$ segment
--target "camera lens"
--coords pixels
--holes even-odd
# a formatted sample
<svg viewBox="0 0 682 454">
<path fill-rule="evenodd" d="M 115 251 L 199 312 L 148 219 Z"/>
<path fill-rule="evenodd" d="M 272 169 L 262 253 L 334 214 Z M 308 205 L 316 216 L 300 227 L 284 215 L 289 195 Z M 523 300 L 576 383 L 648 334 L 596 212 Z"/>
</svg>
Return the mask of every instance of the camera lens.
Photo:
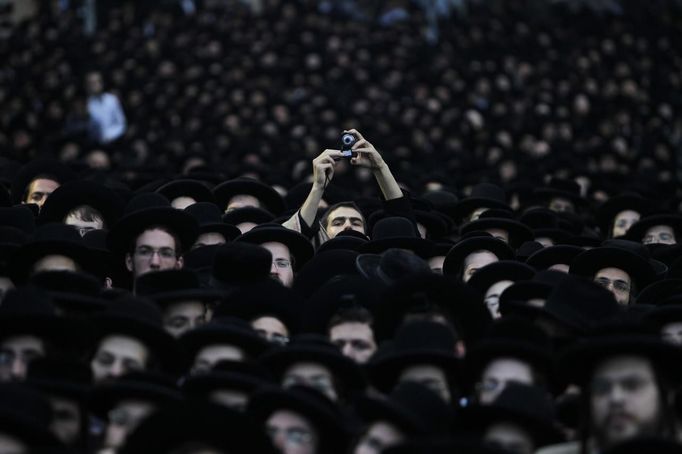
<svg viewBox="0 0 682 454">
<path fill-rule="evenodd" d="M 343 134 L 341 139 L 343 144 L 349 146 L 355 143 L 355 137 L 351 134 L 345 133 L 347 134 Z"/>
</svg>

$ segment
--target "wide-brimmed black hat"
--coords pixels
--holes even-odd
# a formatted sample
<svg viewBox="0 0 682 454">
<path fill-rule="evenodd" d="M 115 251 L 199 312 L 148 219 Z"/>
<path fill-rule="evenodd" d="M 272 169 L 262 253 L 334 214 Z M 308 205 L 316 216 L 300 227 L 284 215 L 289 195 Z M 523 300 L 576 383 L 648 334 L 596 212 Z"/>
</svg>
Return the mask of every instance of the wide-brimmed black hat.
<svg viewBox="0 0 682 454">
<path fill-rule="evenodd" d="M 251 178 L 241 177 L 224 182 L 214 188 L 213 193 L 217 203 L 221 209 L 225 210 L 231 198 L 237 195 L 251 195 L 258 199 L 266 210 L 276 215 L 280 214 L 287 208 L 283 198 L 278 192 L 268 185 L 260 181 Z"/>
<path fill-rule="evenodd" d="M 428 250 L 430 242 L 420 237 L 413 222 L 406 218 L 394 216 L 384 218 L 378 221 L 373 227 L 370 241 L 364 245 L 361 249 L 363 253 L 373 253 L 377 254 L 392 248 L 406 249 L 412 251 L 419 256 L 423 256 Z"/>
<path fill-rule="evenodd" d="M 124 215 L 110 231 L 107 240 L 109 248 L 113 253 L 121 257 L 128 251 L 137 237 L 147 229 L 154 226 L 161 226 L 167 228 L 180 240 L 182 251 L 190 250 L 198 234 L 198 225 L 195 219 L 189 214 L 171 207 L 167 199 L 160 194 L 152 193 L 141 193 L 132 198 L 125 207 Z"/>
<path fill-rule="evenodd" d="M 181 269 L 179 270 L 163 270 L 146 273 L 136 279 L 135 284 L 135 295 L 142 297 L 147 298 L 162 307 L 172 303 L 188 301 L 213 302 L 221 298 L 224 292 L 208 288 L 202 288 L 198 274 L 188 269 Z"/>
<path fill-rule="evenodd" d="M 235 241 L 260 245 L 267 242 L 277 242 L 285 244 L 294 258 L 293 269 L 298 270 L 314 256 L 314 250 L 312 244 L 305 236 L 295 231 L 278 224 L 263 224 L 255 227 L 251 230 L 238 237 Z"/>
<path fill-rule="evenodd" d="M 481 251 L 488 251 L 494 254 L 500 260 L 510 260 L 514 258 L 514 253 L 508 244 L 487 234 L 463 238 L 452 247 L 446 256 L 443 268 L 444 274 L 457 276 L 461 274 L 464 261 L 470 254 Z"/>
<path fill-rule="evenodd" d="M 609 237 L 611 232 L 612 224 L 616 216 L 623 211 L 628 210 L 634 211 L 640 214 L 640 216 L 644 216 L 651 211 L 651 206 L 652 202 L 644 198 L 639 194 L 630 192 L 626 192 L 610 198 L 598 207 L 596 213 L 596 220 L 604 237 Z"/>
<path fill-rule="evenodd" d="M 99 296 L 103 286 L 96 278 L 88 274 L 70 271 L 42 271 L 31 276 L 28 283 L 42 289 L 49 295 L 53 303 L 61 313 L 74 316 L 89 315 L 104 310 L 107 302 Z"/>
<path fill-rule="evenodd" d="M 543 300 L 543 306 L 555 285 L 562 280 L 570 276 L 566 273 L 552 270 L 541 270 L 536 273 L 531 280 L 518 281 L 505 289 L 499 296 L 499 304 L 500 312 L 503 316 L 511 314 L 524 315 L 524 309 L 530 306 L 538 306 L 534 304 L 528 304 L 532 300 Z"/>
<path fill-rule="evenodd" d="M 236 361 L 224 360 L 219 362 L 208 372 L 189 376 L 182 384 L 182 390 L 185 395 L 190 397 L 207 398 L 212 392 L 222 390 L 239 390 L 250 394 L 266 386 L 277 386 L 273 378 L 265 368 L 255 362 L 249 361 Z"/>
<path fill-rule="evenodd" d="M 559 245 L 549 246 L 539 250 L 526 259 L 526 263 L 537 270 L 545 270 L 555 265 L 564 264 L 568 266 L 572 263 L 574 258 L 586 250 L 578 246 L 566 245 Z"/>
<path fill-rule="evenodd" d="M 95 415 L 101 418 L 106 419 L 110 410 L 119 402 L 123 400 L 142 400 L 161 405 L 182 399 L 182 395 L 169 377 L 158 373 L 136 371 L 96 385 L 91 390 L 88 396 L 88 402 L 89 410 Z"/>
<path fill-rule="evenodd" d="M 196 202 L 183 210 L 196 219 L 199 226 L 199 233 L 218 233 L 222 235 L 227 242 L 232 241 L 241 234 L 238 228 L 232 225 L 223 222 L 221 213 L 219 209 L 214 203 L 206 202 Z"/>
<path fill-rule="evenodd" d="M 196 203 L 203 202 L 211 203 L 215 205 L 215 198 L 207 184 L 199 180 L 189 179 L 183 179 L 173 180 L 164 184 L 157 188 L 154 192 L 161 194 L 172 203 L 173 200 L 180 197 L 188 197 L 194 199 Z"/>
<path fill-rule="evenodd" d="M 388 422 L 395 425 L 405 436 L 446 436 L 452 433 L 455 425 L 455 410 L 436 394 L 428 388 L 417 382 L 405 381 L 397 385 L 386 398 L 366 397 L 359 399 L 356 405 L 358 414 L 367 425 L 373 422 Z"/>
<path fill-rule="evenodd" d="M 557 197 L 565 198 L 570 200 L 577 205 L 577 207 L 586 205 L 586 200 L 581 195 L 580 186 L 576 181 L 559 178 L 552 178 L 546 186 L 538 188 L 534 190 L 534 196 L 540 199 L 547 200 Z"/>
<path fill-rule="evenodd" d="M 259 282 L 269 277 L 272 264 L 272 255 L 269 250 L 254 244 L 236 241 L 215 247 L 211 273 L 211 286 L 221 289 L 231 290 L 240 286 Z M 209 249 L 205 247 L 199 249 Z"/>
<path fill-rule="evenodd" d="M 402 249 L 392 248 L 380 254 L 361 254 L 356 257 L 355 262 L 356 268 L 362 276 L 376 284 L 388 286 L 405 278 L 410 276 L 431 273 L 431 269 L 425 260 L 410 252 Z"/>
<path fill-rule="evenodd" d="M 527 431 L 532 438 L 536 449 L 546 445 L 558 443 L 564 440 L 562 433 L 556 423 L 555 411 L 550 396 L 541 388 L 514 382 L 507 384 L 495 401 L 488 405 L 477 405 L 465 408 L 462 412 L 460 419 L 464 427 L 482 433 L 490 426 L 497 423 L 512 423 Z"/>
<path fill-rule="evenodd" d="M 316 253 L 319 254 L 326 251 L 335 250 L 350 250 L 360 252 L 362 248 L 369 240 L 368 236 L 354 230 L 349 230 L 340 231 L 335 237 L 328 240 L 321 244 L 317 249 Z"/>
<path fill-rule="evenodd" d="M 611 267 L 620 269 L 627 273 L 639 289 L 644 287 L 655 280 L 656 276 L 656 271 L 654 267 L 647 258 L 628 249 L 622 247 L 610 246 L 603 246 L 585 251 L 575 257 L 569 268 L 571 274 L 593 279 L 597 272 L 602 269 Z M 624 240 L 610 240 L 613 241 L 626 241 Z"/>
<path fill-rule="evenodd" d="M 35 217 L 31 209 L 27 208 L 26 205 L 17 205 L 12 207 L 0 207 L 0 226 L 5 226 L 15 228 L 30 236 L 34 231 L 36 227 Z"/>
<path fill-rule="evenodd" d="M 488 264 L 480 269 L 468 280 L 467 285 L 477 289 L 480 293 L 485 294 L 490 287 L 494 284 L 501 281 L 510 281 L 515 282 L 519 281 L 530 280 L 536 272 L 533 268 L 523 263 L 511 260 L 504 260 Z"/>
<path fill-rule="evenodd" d="M 138 340 L 148 347 L 154 356 L 159 359 L 163 369 L 173 373 L 182 371 L 185 365 L 185 359 L 175 339 L 164 330 L 161 311 L 157 306 L 147 299 L 126 295 L 110 301 L 106 310 L 90 318 L 90 323 L 96 334 L 97 343 L 108 335 L 118 335 L 129 336 Z"/>
<path fill-rule="evenodd" d="M 347 452 L 350 431 L 339 410 L 333 403 L 323 395 L 312 388 L 301 386 L 294 386 L 285 390 L 274 388 L 265 389 L 253 395 L 249 402 L 248 413 L 260 424 L 264 426 L 269 417 L 278 410 L 287 410 L 303 416 L 315 427 L 319 442 L 317 453 L 341 454 Z"/>
<path fill-rule="evenodd" d="M 675 234 L 678 235 L 682 234 L 682 215 L 674 214 L 658 214 L 644 217 L 630 227 L 623 239 L 625 239 L 641 243 L 643 240 L 646 233 L 650 228 L 661 225 L 670 226 Z M 681 237 L 678 241 L 682 241 Z"/>
<path fill-rule="evenodd" d="M 541 243 L 535 240 L 532 241 L 527 241 L 521 244 L 515 252 L 515 259 L 521 262 L 525 262 L 528 258 L 536 252 L 546 247 Z"/>
<path fill-rule="evenodd" d="M 242 454 L 251 453 L 275 454 L 277 452 L 270 443 L 261 426 L 255 424 L 240 412 L 215 404 L 199 401 L 187 401 L 168 404 L 144 419 L 138 427 L 127 437 L 126 442 L 121 450 L 121 454 L 147 454 L 152 452 L 160 454 L 171 454 L 189 446 L 199 446 L 213 452 Z"/>
<path fill-rule="evenodd" d="M 223 214 L 222 219 L 224 223 L 231 225 L 237 226 L 242 223 L 252 223 L 257 225 L 271 223 L 275 220 L 275 215 L 266 210 L 254 207 L 244 207 L 229 211 L 228 213 Z"/>
<path fill-rule="evenodd" d="M 40 259 L 49 255 L 60 255 L 70 258 L 83 270 L 88 270 L 92 260 L 92 256 L 82 242 L 81 238 L 76 229 L 72 226 L 59 223 L 48 223 L 37 228 L 31 240 L 26 243 L 14 252 L 10 264 L 10 275 L 15 284 L 25 283 L 31 273 L 32 266 Z"/>
<path fill-rule="evenodd" d="M 460 229 L 460 234 L 463 235 L 475 231 L 486 231 L 489 229 L 499 229 L 508 232 L 509 238 L 509 244 L 514 250 L 523 243 L 534 239 L 533 232 L 525 225 L 513 219 L 500 217 L 488 217 L 484 212 L 478 219 L 463 225 Z"/>
<path fill-rule="evenodd" d="M 65 183 L 59 187 L 49 196 L 41 209 L 38 222 L 42 224 L 49 222 L 64 222 L 67 215 L 71 210 L 84 205 L 90 206 L 101 213 L 106 228 L 111 228 L 118 220 L 123 212 L 125 202 L 115 191 L 101 184 L 86 180 L 78 180 Z"/>
<path fill-rule="evenodd" d="M 248 323 L 240 319 L 224 317 L 214 317 L 210 322 L 197 327 L 187 332 L 180 337 L 179 341 L 188 354 L 190 358 L 194 358 L 202 348 L 213 345 L 231 345 L 242 349 L 249 358 L 255 358 L 267 351 L 269 347 L 267 342 L 260 336 L 255 331 Z"/>
<path fill-rule="evenodd" d="M 676 295 L 682 294 L 682 278 L 669 278 L 658 281 L 652 283 L 640 291 L 637 297 L 637 304 L 658 305 L 660 301 L 662 301 Z"/>
<path fill-rule="evenodd" d="M 84 234 L 82 240 L 83 244 L 88 248 L 92 258 L 88 272 L 99 278 L 102 283 L 106 277 L 112 279 L 114 287 L 121 288 L 129 288 L 131 277 L 123 262 L 116 257 L 109 249 L 107 243 L 108 232 L 104 230 L 92 230 Z"/>
<path fill-rule="evenodd" d="M 325 252 L 319 252 L 299 270 L 293 288 L 302 296 L 306 298 L 313 294 L 318 288 L 331 279 L 343 275 L 354 275 L 359 273 L 356 267 L 357 252 L 348 250 L 333 250 Z"/>
<path fill-rule="evenodd" d="M 475 210 L 479 208 L 493 208 L 508 209 L 509 207 L 504 189 L 494 184 L 488 183 L 479 183 L 473 187 L 469 196 L 458 201 L 448 213 L 456 223 L 459 223 L 462 219 Z"/>
<path fill-rule="evenodd" d="M 392 343 L 375 354 L 367 365 L 368 378 L 375 387 L 383 392 L 388 393 L 393 389 L 402 371 L 410 366 L 424 364 L 433 365 L 441 368 L 447 377 L 451 388 L 459 388 L 463 382 L 460 362 L 454 353 L 456 340 L 455 335 L 451 328 L 442 323 L 424 320 L 410 321 L 398 329 Z"/>
<path fill-rule="evenodd" d="M 288 368 L 297 363 L 316 363 L 328 368 L 336 379 L 347 392 L 356 392 L 364 389 L 366 382 L 361 369 L 353 360 L 343 355 L 338 348 L 329 342 L 327 337 L 313 334 L 302 334 L 294 337 L 288 346 L 275 349 L 261 357 L 261 361 L 276 377 L 280 378 L 284 375 Z"/>
<path fill-rule="evenodd" d="M 69 398 L 79 402 L 84 402 L 91 387 L 93 378 L 90 366 L 86 363 L 65 357 L 59 358 L 44 357 L 34 359 L 29 363 L 27 371 L 26 384 L 39 390 L 49 395 L 56 395 Z"/>
<path fill-rule="evenodd" d="M 10 190 L 12 204 L 17 205 L 21 203 L 29 184 L 37 177 L 44 175 L 48 176 L 61 184 L 63 184 L 71 180 L 75 179 L 75 173 L 65 165 L 59 161 L 52 159 L 37 158 L 32 160 L 21 168 L 12 182 L 12 186 Z"/>
</svg>

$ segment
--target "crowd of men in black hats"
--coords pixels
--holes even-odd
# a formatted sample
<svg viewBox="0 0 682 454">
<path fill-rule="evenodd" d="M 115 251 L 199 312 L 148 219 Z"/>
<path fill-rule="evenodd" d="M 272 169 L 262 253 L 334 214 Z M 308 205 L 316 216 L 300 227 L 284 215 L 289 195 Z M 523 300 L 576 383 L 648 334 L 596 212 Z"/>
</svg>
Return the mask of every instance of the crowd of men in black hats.
<svg viewBox="0 0 682 454">
<path fill-rule="evenodd" d="M 150 16 L 114 6 L 105 25 L 91 41 L 79 35 L 75 15 L 41 16 L 20 26 L 0 51 L 12 69 L 0 73 L 0 147 L 0 453 L 202 453 L 368 454 L 413 453 L 602 454 L 682 452 L 682 230 L 674 155 L 680 136 L 680 11 L 655 4 L 631 5 L 612 17 L 552 8 L 520 9 L 536 2 L 473 3 L 465 19 L 455 16 L 440 24 L 439 44 L 424 39 L 417 9 L 402 22 L 354 21 L 317 12 L 312 1 L 269 1 L 259 16 L 241 3 L 205 1 L 191 17 L 153 8 Z"/>
</svg>

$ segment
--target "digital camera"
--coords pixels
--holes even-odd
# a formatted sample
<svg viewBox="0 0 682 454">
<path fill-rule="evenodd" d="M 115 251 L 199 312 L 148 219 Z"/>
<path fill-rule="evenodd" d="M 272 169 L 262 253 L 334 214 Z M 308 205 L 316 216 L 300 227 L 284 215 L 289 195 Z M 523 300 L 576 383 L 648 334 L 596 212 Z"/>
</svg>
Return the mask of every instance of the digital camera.
<svg viewBox="0 0 682 454">
<path fill-rule="evenodd" d="M 352 151 L 353 145 L 357 142 L 357 138 L 353 134 L 349 133 L 344 133 L 341 137 L 341 150 L 343 157 L 348 158 L 352 158 L 357 156 L 357 152 Z"/>
</svg>

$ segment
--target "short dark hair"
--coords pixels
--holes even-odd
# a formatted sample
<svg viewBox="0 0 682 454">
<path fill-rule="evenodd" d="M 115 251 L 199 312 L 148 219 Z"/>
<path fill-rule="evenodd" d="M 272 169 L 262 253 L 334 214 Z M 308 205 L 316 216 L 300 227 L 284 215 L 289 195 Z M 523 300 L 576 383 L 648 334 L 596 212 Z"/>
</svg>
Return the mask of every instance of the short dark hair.
<svg viewBox="0 0 682 454">
<path fill-rule="evenodd" d="M 104 218 L 101 212 L 95 208 L 89 205 L 81 205 L 72 209 L 66 214 L 65 218 L 69 216 L 69 215 L 73 215 L 86 222 L 91 222 L 102 221 L 104 224 Z"/>
<path fill-rule="evenodd" d="M 365 217 L 361 210 L 354 202 L 350 201 L 346 201 L 344 202 L 340 202 L 333 205 L 328 208 L 323 215 L 320 220 L 320 222 L 324 229 L 327 229 L 330 214 L 335 210 L 342 207 L 352 208 L 360 213 L 363 223 L 363 227 L 367 232 L 367 226 Z"/>
<path fill-rule="evenodd" d="M 176 257 L 179 257 L 183 254 L 182 243 L 179 236 L 166 226 L 162 225 L 152 225 L 140 230 L 137 234 L 133 236 L 132 240 L 128 248 L 128 253 L 133 254 L 136 246 L 137 240 L 144 232 L 152 230 L 160 230 L 166 233 L 172 237 L 174 241 L 175 247 Z"/>
</svg>

